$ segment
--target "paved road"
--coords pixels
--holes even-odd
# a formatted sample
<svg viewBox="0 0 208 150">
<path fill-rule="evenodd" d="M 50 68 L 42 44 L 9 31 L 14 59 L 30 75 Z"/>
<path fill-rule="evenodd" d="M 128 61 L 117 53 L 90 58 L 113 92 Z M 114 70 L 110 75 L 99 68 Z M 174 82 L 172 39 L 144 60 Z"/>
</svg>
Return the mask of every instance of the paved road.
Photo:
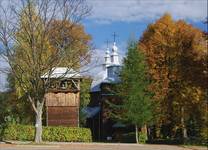
<svg viewBox="0 0 208 150">
<path fill-rule="evenodd" d="M 206 148 L 195 148 L 189 149 L 191 148 L 185 148 L 177 146 L 163 145 L 153 145 L 129 144 L 101 144 L 97 143 L 87 144 L 74 143 L 70 144 L 64 144 L 60 145 L 56 144 L 52 145 L 20 145 L 4 144 L 0 144 L 0 150 L 206 150 Z"/>
</svg>

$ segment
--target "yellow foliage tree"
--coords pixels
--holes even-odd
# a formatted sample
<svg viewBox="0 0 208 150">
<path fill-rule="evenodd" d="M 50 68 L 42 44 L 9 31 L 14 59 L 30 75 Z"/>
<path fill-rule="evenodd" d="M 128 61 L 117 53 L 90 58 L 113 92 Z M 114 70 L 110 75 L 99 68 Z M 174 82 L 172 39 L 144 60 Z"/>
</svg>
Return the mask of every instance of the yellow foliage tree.
<svg viewBox="0 0 208 150">
<path fill-rule="evenodd" d="M 25 96 L 30 103 L 35 113 L 35 142 L 39 143 L 42 142 L 42 120 L 43 108 L 45 100 L 44 96 L 51 83 L 50 77 L 55 68 L 61 66 L 61 65 L 70 69 L 73 68 L 78 69 L 81 65 L 86 64 L 89 53 L 88 54 L 90 36 L 84 32 L 83 28 L 78 22 L 89 13 L 90 9 L 85 0 L 75 0 L 54 1 L 42 0 L 38 1 L 30 0 L 18 0 L 18 6 L 14 5 L 15 1 L 9 1 L 6 6 L 1 5 L 0 10 L 2 13 L 0 19 L 0 43 L 3 53 L 9 64 L 11 69 L 11 72 L 15 79 L 17 89 L 19 96 Z M 40 77 L 47 72 L 49 72 L 48 78 L 44 80 Z M 68 39 L 73 39 L 72 41 L 68 41 Z"/>
<path fill-rule="evenodd" d="M 192 114 L 190 108 L 194 108 L 201 109 L 200 112 L 206 111 L 204 108 L 200 107 L 205 100 L 205 90 L 207 86 L 207 82 L 203 82 L 208 80 L 207 71 L 207 66 L 206 62 L 207 60 L 206 41 L 203 32 L 193 26 L 188 24 L 182 20 L 174 21 L 169 14 L 166 14 L 158 20 L 153 24 L 149 25 L 147 29 L 139 42 L 139 46 L 146 56 L 149 67 L 149 72 L 151 76 L 153 82 L 149 88 L 155 93 L 154 100 L 157 102 L 158 106 L 155 112 L 158 116 L 157 125 L 160 126 L 163 124 L 169 124 L 172 126 L 179 126 L 183 132 L 182 136 L 187 139 L 187 134 L 186 123 Z M 174 119 L 172 118 L 177 117 Z"/>
</svg>

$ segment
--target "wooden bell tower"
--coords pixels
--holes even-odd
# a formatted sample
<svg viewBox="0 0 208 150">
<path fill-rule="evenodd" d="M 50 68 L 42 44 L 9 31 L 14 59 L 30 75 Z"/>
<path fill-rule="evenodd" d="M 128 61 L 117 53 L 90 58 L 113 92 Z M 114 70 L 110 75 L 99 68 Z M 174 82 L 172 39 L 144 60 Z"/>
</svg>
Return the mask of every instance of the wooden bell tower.
<svg viewBox="0 0 208 150">
<path fill-rule="evenodd" d="M 50 87 L 45 95 L 46 101 L 45 105 L 46 107 L 46 122 L 47 126 L 63 126 L 78 127 L 79 125 L 79 116 L 80 96 L 80 82 L 81 76 L 71 71 L 67 73 L 62 77 L 57 78 L 57 76 L 64 73 L 65 72 L 64 68 L 57 68 L 60 70 L 55 70 L 58 75 L 54 76 L 53 75 L 50 77 L 51 83 Z"/>
</svg>

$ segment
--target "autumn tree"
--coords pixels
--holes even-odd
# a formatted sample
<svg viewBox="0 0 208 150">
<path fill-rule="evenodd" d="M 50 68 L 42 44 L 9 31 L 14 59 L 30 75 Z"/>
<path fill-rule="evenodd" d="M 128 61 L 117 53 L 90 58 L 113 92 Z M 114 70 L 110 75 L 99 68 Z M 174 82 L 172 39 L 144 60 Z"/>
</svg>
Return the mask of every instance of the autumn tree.
<svg viewBox="0 0 208 150">
<path fill-rule="evenodd" d="M 207 64 L 207 59 L 206 42 L 202 31 L 188 24 L 182 20 L 174 21 L 169 14 L 166 14 L 154 23 L 149 25 L 147 29 L 144 33 L 139 43 L 139 46 L 144 53 L 147 58 L 149 68 L 149 72 L 153 81 L 150 88 L 155 94 L 154 99 L 158 106 L 154 111 L 159 115 L 157 123 L 159 127 L 163 124 L 169 124 L 172 130 L 182 129 L 182 135 L 184 138 L 188 138 L 187 131 L 187 122 L 191 115 L 193 115 L 191 109 L 198 109 L 198 112 L 201 114 L 206 111 L 202 106 L 205 101 L 205 90 L 207 86 Z"/>
<path fill-rule="evenodd" d="M 15 85 L 18 92 L 18 96 L 23 97 L 21 96 L 27 97 L 28 102 L 31 104 L 36 118 L 35 129 L 35 142 L 39 143 L 42 142 L 42 120 L 43 108 L 45 100 L 44 96 L 51 83 L 50 77 L 56 67 L 63 66 L 69 68 L 66 73 L 72 68 L 78 69 L 81 65 L 86 64 L 88 56 L 89 56 L 87 43 L 90 39 L 88 35 L 81 36 L 84 32 L 83 27 L 78 23 L 89 13 L 90 9 L 85 0 L 23 0 L 17 1 L 13 0 L 6 3 L 0 7 L 1 14 L 0 19 L 0 42 L 2 55 L 9 63 L 11 72 L 15 79 Z M 44 80 L 40 77 L 48 71 L 48 77 Z M 75 38 L 68 33 L 79 35 Z M 52 31 L 57 28 L 61 30 Z M 77 33 L 79 29 L 80 34 L 77 34 Z"/>
<path fill-rule="evenodd" d="M 73 68 L 80 68 L 81 65 L 80 62 L 85 63 L 84 61 L 88 62 L 90 57 L 89 56 L 91 55 L 87 55 L 89 52 L 91 36 L 85 33 L 84 28 L 81 24 L 79 24 L 65 20 L 66 21 L 58 20 L 53 20 L 51 23 L 49 30 L 49 42 L 51 43 L 53 51 L 56 53 L 57 53 L 57 47 L 62 47 L 65 49 L 67 49 L 65 55 L 67 56 L 60 62 L 60 66 L 65 66 L 65 64 L 73 65 Z M 80 60 L 81 58 L 81 62 Z"/>
</svg>

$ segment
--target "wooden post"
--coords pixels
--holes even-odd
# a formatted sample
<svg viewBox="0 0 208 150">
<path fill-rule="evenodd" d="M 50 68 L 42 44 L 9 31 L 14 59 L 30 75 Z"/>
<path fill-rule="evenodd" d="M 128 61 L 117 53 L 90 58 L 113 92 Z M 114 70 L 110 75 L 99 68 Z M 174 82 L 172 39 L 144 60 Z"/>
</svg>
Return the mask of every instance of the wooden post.
<svg viewBox="0 0 208 150">
<path fill-rule="evenodd" d="M 48 126 L 48 106 L 46 106 L 46 126 Z"/>
<path fill-rule="evenodd" d="M 101 133 L 100 135 L 101 125 L 100 127 L 101 123 L 100 124 L 101 120 L 101 116 L 100 118 L 101 112 L 101 108 L 100 109 L 99 116 L 99 121 L 98 119 L 99 125 L 98 124 L 99 136 L 99 141 L 101 141 Z M 99 103 L 99 106 L 101 107 L 100 101 Z"/>
<path fill-rule="evenodd" d="M 136 143 L 139 143 L 138 136 L 138 127 L 139 126 L 135 125 L 135 133 L 136 139 Z"/>
</svg>

